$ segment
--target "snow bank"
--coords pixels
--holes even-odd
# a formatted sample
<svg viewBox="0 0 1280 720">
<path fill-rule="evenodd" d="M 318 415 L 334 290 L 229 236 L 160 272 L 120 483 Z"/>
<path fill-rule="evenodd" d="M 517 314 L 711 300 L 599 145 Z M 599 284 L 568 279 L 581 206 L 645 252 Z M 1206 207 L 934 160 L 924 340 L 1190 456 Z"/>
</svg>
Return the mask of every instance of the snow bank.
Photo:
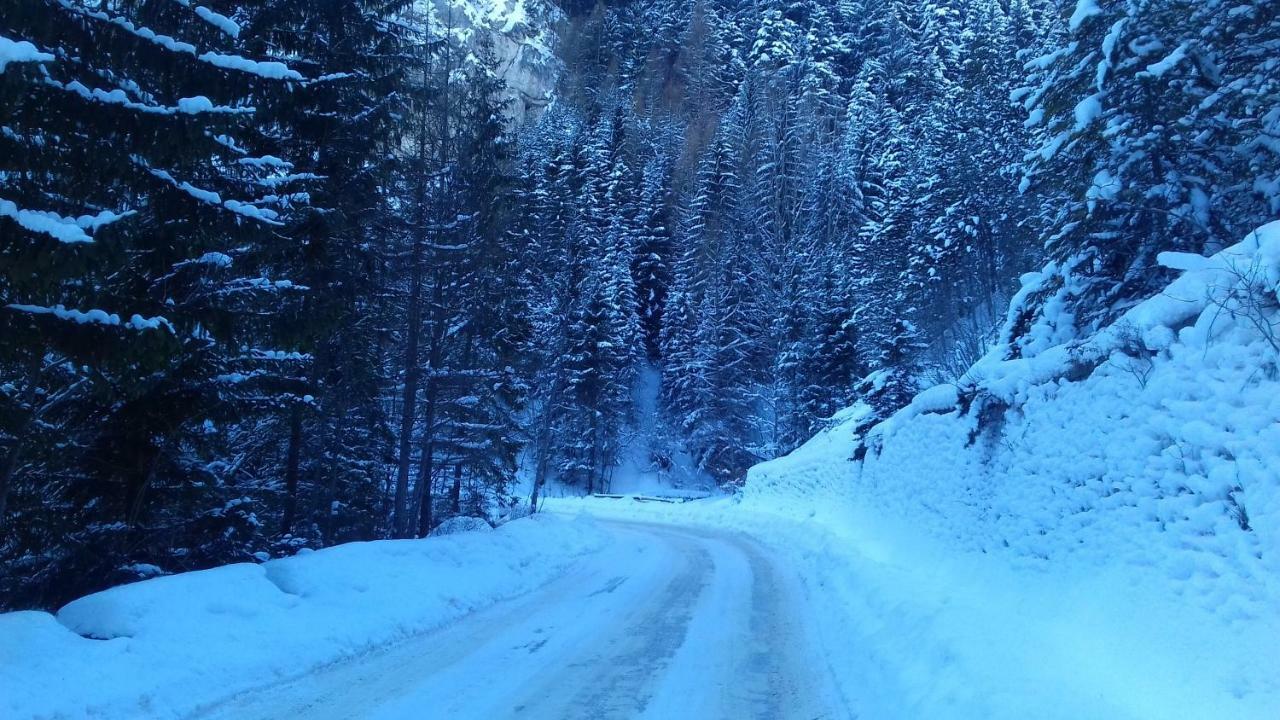
<svg viewBox="0 0 1280 720">
<path fill-rule="evenodd" d="M 760 505 L 803 492 L 845 507 L 828 525 L 856 555 L 857 584 L 848 590 L 864 602 L 870 597 L 899 619 L 868 641 L 920 708 L 952 707 L 922 714 L 947 717 L 1280 718 L 1280 509 L 1280 303 L 1280 223 L 1272 223 L 1210 259 L 1165 255 L 1160 262 L 1184 272 L 1176 281 L 1094 336 L 1009 361 L 994 353 L 973 367 L 963 387 L 928 390 L 903 411 L 868 432 L 862 463 L 857 440 L 838 427 L 817 456 L 810 449 L 755 469 L 747 485 L 749 502 Z M 873 611 L 860 627 L 884 625 Z"/>
<path fill-rule="evenodd" d="M 735 500 L 656 507 L 627 500 L 553 501 L 563 510 L 737 528 L 776 548 L 803 576 L 835 674 L 858 717 L 1011 720 L 1280 718 L 1280 413 L 1280 297 L 1280 222 L 1211 258 L 1165 256 L 1161 262 L 1185 272 L 1161 294 L 1131 309 L 1122 320 L 1092 337 L 1043 347 L 1033 356 L 1010 361 L 988 356 L 962 384 L 925 391 L 903 411 L 858 437 L 866 408 L 851 408 L 842 422 L 787 456 L 754 467 Z"/>
<path fill-rule="evenodd" d="M 13 719 L 93 716 L 98 718 L 179 717 L 243 691 L 307 673 L 317 667 L 417 633 L 429 631 L 467 613 L 530 590 L 554 578 L 577 557 L 603 546 L 605 535 L 592 524 L 543 516 L 511 522 L 491 532 L 458 534 L 424 540 L 353 543 L 260 564 L 241 564 L 159 578 L 114 588 L 71 602 L 57 613 L 19 612 L 0 615 L 0 718 Z"/>
<path fill-rule="evenodd" d="M 1131 308 L 1119 321 L 1088 338 L 1043 349 L 1034 356 L 1002 361 L 1000 348 L 974 366 L 957 393 L 950 385 L 924 392 L 911 406 L 869 431 L 859 485 L 868 497 L 888 504 L 928 501 L 941 511 L 935 532 L 962 538 L 970 548 L 983 551 L 1007 548 L 1028 557 L 1045 559 L 1069 547 L 1071 554 L 1092 554 L 1162 569 L 1181 579 L 1192 565 L 1219 578 L 1243 577 L 1252 597 L 1280 579 L 1280 558 L 1263 550 L 1280 547 L 1280 225 L 1277 221 L 1211 258 L 1165 253 L 1160 262 L 1184 273 L 1161 293 Z M 1236 599 L 1240 588 L 1210 582 L 1204 593 L 1222 585 Z M 1115 533 L 1137 528 L 1117 546 Z"/>
</svg>

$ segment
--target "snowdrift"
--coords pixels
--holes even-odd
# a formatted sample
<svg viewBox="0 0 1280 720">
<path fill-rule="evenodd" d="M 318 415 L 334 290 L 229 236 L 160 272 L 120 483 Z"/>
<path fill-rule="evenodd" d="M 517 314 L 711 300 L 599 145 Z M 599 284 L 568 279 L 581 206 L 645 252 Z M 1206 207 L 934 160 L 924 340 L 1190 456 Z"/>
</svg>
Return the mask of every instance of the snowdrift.
<svg viewBox="0 0 1280 720">
<path fill-rule="evenodd" d="M 259 564 L 239 564 L 147 580 L 106 590 L 74 601 L 54 615 L 41 612 L 0 613 L 0 716 L 7 719 L 180 717 L 237 693 L 304 674 L 318 667 L 439 626 L 472 611 L 533 589 L 559 575 L 575 558 L 603 546 L 605 535 L 591 523 L 540 516 L 514 521 L 490 532 L 466 532 L 431 539 L 353 543 Z"/>
</svg>

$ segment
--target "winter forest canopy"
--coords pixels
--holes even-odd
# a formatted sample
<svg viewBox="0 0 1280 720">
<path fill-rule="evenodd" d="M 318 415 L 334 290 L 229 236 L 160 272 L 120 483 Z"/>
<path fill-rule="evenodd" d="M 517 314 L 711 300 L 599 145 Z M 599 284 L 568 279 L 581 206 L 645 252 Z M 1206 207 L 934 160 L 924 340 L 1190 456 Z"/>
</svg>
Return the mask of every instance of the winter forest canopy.
<svg viewBox="0 0 1280 720">
<path fill-rule="evenodd" d="M 709 482 L 733 486 L 749 466 L 791 450 L 860 400 L 883 419 L 927 385 L 954 379 L 997 342 L 1014 357 L 1091 332 L 1170 281 L 1158 252 L 1214 253 L 1280 213 L 1280 5 L 1265 0 L 537 0 L 0 0 L 0 596 L 9 607 L 48 607 L 117 582 L 363 539 L 422 536 L 448 517 L 518 514 L 548 482 L 598 493 L 642 425 L 658 469 L 685 453 Z M 648 372 L 660 375 L 656 421 L 641 424 L 636 389 Z"/>
</svg>

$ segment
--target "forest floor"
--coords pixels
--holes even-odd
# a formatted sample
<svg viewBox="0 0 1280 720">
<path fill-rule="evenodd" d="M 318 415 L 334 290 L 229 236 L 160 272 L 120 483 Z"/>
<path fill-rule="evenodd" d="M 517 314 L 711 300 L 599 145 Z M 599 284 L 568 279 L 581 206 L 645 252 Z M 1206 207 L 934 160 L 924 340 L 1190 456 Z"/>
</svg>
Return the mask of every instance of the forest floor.
<svg viewBox="0 0 1280 720">
<path fill-rule="evenodd" d="M 559 578 L 533 592 L 464 617 L 439 631 L 419 636 L 323 668 L 289 682 L 257 689 L 208 710 L 197 717 L 242 720 L 277 718 L 533 718 L 718 718 L 779 720 L 853 717 L 835 688 L 832 674 L 814 640 L 814 630 L 796 570 L 744 534 L 676 525 L 601 520 L 610 542 L 599 552 L 586 556 Z"/>
</svg>

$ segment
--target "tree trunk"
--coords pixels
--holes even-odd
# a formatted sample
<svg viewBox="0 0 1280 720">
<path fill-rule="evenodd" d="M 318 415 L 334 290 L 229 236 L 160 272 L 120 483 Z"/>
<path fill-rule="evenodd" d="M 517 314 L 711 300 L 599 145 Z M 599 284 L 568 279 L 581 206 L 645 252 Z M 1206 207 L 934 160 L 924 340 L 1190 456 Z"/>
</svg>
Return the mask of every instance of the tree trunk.
<svg viewBox="0 0 1280 720">
<path fill-rule="evenodd" d="M 405 340 L 404 379 L 402 398 L 402 413 L 398 441 L 398 456 L 393 505 L 393 532 L 395 537 L 402 538 L 409 536 L 411 525 L 411 511 L 408 494 L 413 432 L 416 422 L 418 385 L 422 374 L 419 362 L 421 335 L 423 329 L 422 306 L 425 253 L 428 240 L 426 224 L 429 219 L 427 166 L 430 154 L 430 112 L 423 107 L 414 117 L 417 162 L 415 195 L 416 225 L 410 272 L 410 296 L 407 311 L 407 336 Z M 424 55 L 423 79 L 430 75 L 430 54 Z M 445 143 L 445 136 L 441 136 L 440 143 Z"/>
<path fill-rule="evenodd" d="M 455 516 L 461 513 L 460 503 L 461 485 L 461 481 L 463 473 L 463 466 L 460 462 L 455 464 L 453 483 L 450 492 L 450 503 L 451 511 Z"/>
<path fill-rule="evenodd" d="M 290 409 L 289 426 L 289 436 L 287 453 L 285 478 L 286 484 L 286 493 L 282 527 L 282 533 L 288 534 L 292 533 L 296 519 L 297 512 L 300 457 L 302 436 L 302 413 L 301 406 L 295 402 Z"/>
<path fill-rule="evenodd" d="M 402 411 L 398 442 L 398 457 L 393 506 L 393 530 L 395 537 L 405 537 L 408 529 L 407 505 L 413 429 L 416 421 L 416 409 L 418 385 L 421 373 L 418 362 L 421 327 L 422 260 L 423 244 L 420 238 L 415 244 L 411 273 L 411 289 L 409 302 L 402 400 Z"/>
<path fill-rule="evenodd" d="M 598 447 L 599 441 L 597 428 L 598 420 L 597 414 L 593 411 L 590 429 L 590 460 L 588 469 L 587 484 L 587 494 L 590 495 L 594 493 L 595 489 L 595 480 L 598 463 Z"/>
<path fill-rule="evenodd" d="M 552 419 L 553 415 L 552 410 L 558 398 L 560 386 L 560 378 L 556 377 L 552 384 L 542 411 L 536 440 L 537 444 L 535 451 L 535 474 L 533 487 L 530 498 L 530 513 L 537 513 L 541 491 L 547 479 L 550 460 L 550 442 Z"/>
<path fill-rule="evenodd" d="M 338 482 L 340 470 L 339 464 L 333 455 L 338 453 L 344 440 L 347 403 L 339 401 L 339 403 L 329 446 L 333 449 L 328 462 L 323 511 L 325 515 L 325 544 L 332 544 L 336 535 L 336 514 L 333 506 L 337 500 Z"/>
<path fill-rule="evenodd" d="M 433 504 L 432 480 L 434 469 L 434 448 L 436 417 L 439 410 L 440 394 L 440 383 L 436 373 L 443 363 L 444 357 L 445 323 L 442 318 L 443 308 L 443 293 L 446 280 L 438 271 L 434 277 L 430 303 L 430 315 L 427 360 L 428 375 L 424 396 L 425 407 L 424 414 L 423 446 L 419 485 L 416 490 L 415 507 L 417 518 L 417 536 L 426 537 L 432 528 Z"/>
<path fill-rule="evenodd" d="M 425 537 L 430 533 L 433 516 L 433 495 L 432 480 L 434 469 L 434 436 L 433 429 L 435 409 L 434 393 L 429 391 L 426 405 L 425 420 L 426 424 L 423 432 L 421 456 L 417 485 L 415 489 L 415 506 L 417 521 L 416 537 Z"/>
<path fill-rule="evenodd" d="M 534 481 L 530 497 L 530 513 L 537 513 L 541 490 L 546 481 L 549 462 L 549 454 L 548 442 L 550 419 L 551 414 L 549 409 L 545 409 L 543 415 L 537 439 L 538 444 L 535 450 L 535 458 Z"/>
</svg>

